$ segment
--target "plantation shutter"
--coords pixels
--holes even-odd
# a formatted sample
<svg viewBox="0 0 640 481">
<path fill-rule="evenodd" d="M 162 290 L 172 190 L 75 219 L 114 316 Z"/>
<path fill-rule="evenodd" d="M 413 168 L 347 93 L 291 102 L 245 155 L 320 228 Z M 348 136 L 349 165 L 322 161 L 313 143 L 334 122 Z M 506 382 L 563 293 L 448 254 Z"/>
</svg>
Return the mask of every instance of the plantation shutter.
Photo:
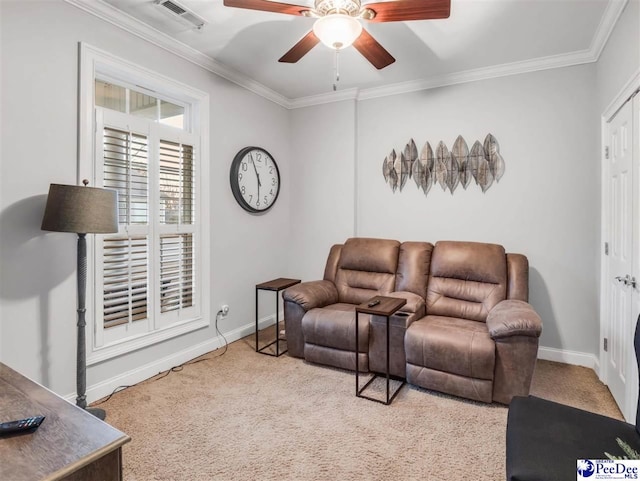
<svg viewBox="0 0 640 481">
<path fill-rule="evenodd" d="M 194 277 L 193 272 L 193 236 L 189 234 L 177 234 L 175 235 L 163 235 L 160 239 L 160 264 L 161 286 L 160 298 L 161 312 L 166 312 L 193 306 Z"/>
<path fill-rule="evenodd" d="M 158 211 L 160 227 L 159 251 L 160 261 L 160 292 L 159 301 L 161 315 L 180 319 L 185 309 L 194 307 L 195 276 L 194 265 L 194 220 L 195 188 L 194 149 L 192 145 L 173 140 L 161 139 L 159 143 L 159 207 Z"/>
<path fill-rule="evenodd" d="M 146 136 L 105 127 L 103 136 L 104 154 L 104 164 L 103 183 L 105 188 L 111 188 L 118 191 L 119 207 L 119 225 L 125 225 L 148 225 L 148 200 L 149 180 L 148 157 L 148 142 Z"/>
<path fill-rule="evenodd" d="M 105 236 L 102 247 L 103 319 L 104 329 L 149 318 L 148 300 L 149 272 L 150 255 L 149 250 L 149 152 L 147 136 L 105 126 L 103 130 L 103 186 L 118 190 L 120 233 L 113 236 Z"/>
<path fill-rule="evenodd" d="M 148 314 L 147 290 L 148 282 L 148 237 L 142 237 L 114 238 L 104 239 L 103 250 L 103 271 L 104 297 L 103 301 L 104 327 L 106 328 L 147 318 Z"/>
<path fill-rule="evenodd" d="M 194 166 L 193 147 L 185 144 L 160 140 L 160 195 L 159 220 L 161 224 L 193 224 L 194 212 Z"/>
</svg>

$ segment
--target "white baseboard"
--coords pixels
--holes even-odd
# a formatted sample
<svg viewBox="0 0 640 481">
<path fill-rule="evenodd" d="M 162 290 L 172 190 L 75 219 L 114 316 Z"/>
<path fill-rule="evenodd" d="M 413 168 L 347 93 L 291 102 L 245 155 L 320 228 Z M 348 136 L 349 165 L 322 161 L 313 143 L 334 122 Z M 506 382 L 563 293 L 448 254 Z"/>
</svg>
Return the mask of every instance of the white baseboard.
<svg viewBox="0 0 640 481">
<path fill-rule="evenodd" d="M 88 404 L 109 395 L 116 387 L 124 385 L 133 385 L 150 378 L 173 367 L 184 363 L 223 346 L 225 342 L 220 335 L 165 357 L 151 362 L 101 382 L 88 386 L 86 394 Z M 572 351 L 540 346 L 537 353 L 539 359 L 552 361 L 581 366 L 593 369 L 599 376 L 599 360 L 594 354 Z M 251 322 L 224 334 L 229 343 L 255 333 L 255 323 Z M 273 324 L 275 320 L 274 315 L 270 315 L 259 320 L 259 329 L 263 329 Z M 63 397 L 74 404 L 76 396 L 74 392 Z"/>
<path fill-rule="evenodd" d="M 538 350 L 538 358 L 540 359 L 581 366 L 591 368 L 599 375 L 599 360 L 596 355 L 590 353 L 586 353 L 540 346 Z"/>
<path fill-rule="evenodd" d="M 210 339 L 167 356 L 95 384 L 88 386 L 86 392 L 87 404 L 109 395 L 119 386 L 136 384 L 167 370 L 219 348 L 224 345 L 224 340 L 221 336 Z M 251 322 L 224 334 L 229 343 L 255 333 L 255 323 Z M 263 329 L 271 325 L 275 322 L 274 314 L 259 319 L 259 329 Z M 76 392 L 63 396 L 68 402 L 75 403 Z"/>
</svg>

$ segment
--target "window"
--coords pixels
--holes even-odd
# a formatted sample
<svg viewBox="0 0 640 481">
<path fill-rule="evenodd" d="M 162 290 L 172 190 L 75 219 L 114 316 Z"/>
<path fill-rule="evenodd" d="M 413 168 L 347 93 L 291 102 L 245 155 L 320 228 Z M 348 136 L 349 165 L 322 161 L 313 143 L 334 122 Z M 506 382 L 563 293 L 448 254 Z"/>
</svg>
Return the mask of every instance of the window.
<svg viewBox="0 0 640 481">
<path fill-rule="evenodd" d="M 93 145 L 91 162 L 80 162 L 81 176 L 93 179 L 92 185 L 118 190 L 119 216 L 119 233 L 93 236 L 94 267 L 90 269 L 95 289 L 91 298 L 95 322 L 88 359 L 90 364 L 209 325 L 208 306 L 204 301 L 208 271 L 208 257 L 203 246 L 208 245 L 207 212 L 208 199 L 200 183 L 209 170 L 205 162 L 207 142 L 200 137 L 200 130 L 208 124 L 206 95 L 113 58 L 83 44 L 81 92 L 82 111 L 91 128 L 81 128 L 81 151 L 88 151 L 87 145 Z"/>
<path fill-rule="evenodd" d="M 125 87 L 106 80 L 95 79 L 95 105 L 119 112 L 128 113 L 182 129 L 185 128 L 185 110 L 184 106 L 177 105 L 167 101 Z"/>
</svg>

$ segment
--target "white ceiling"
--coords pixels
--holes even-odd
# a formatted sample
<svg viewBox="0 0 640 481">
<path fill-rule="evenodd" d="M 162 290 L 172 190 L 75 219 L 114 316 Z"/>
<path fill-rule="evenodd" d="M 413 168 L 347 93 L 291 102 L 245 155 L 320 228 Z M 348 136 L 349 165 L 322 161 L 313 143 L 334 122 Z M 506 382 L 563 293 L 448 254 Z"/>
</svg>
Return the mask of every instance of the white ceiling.
<svg viewBox="0 0 640 481">
<path fill-rule="evenodd" d="M 340 75 L 339 90 L 380 88 L 401 83 L 417 83 L 462 76 L 484 71 L 507 72 L 581 63 L 596 59 L 626 0 L 452 0 L 450 18 L 441 20 L 364 24 L 371 34 L 396 58 L 397 62 L 379 72 L 352 47 L 340 52 Z M 296 64 L 280 64 L 277 60 L 311 29 L 315 19 L 226 7 L 221 0 L 175 0 L 206 20 L 207 24 L 200 30 L 190 29 L 170 16 L 152 0 L 105 0 L 108 4 L 199 52 L 238 73 L 249 82 L 254 81 L 288 99 L 298 99 L 332 93 L 334 78 L 334 52 L 320 43 Z M 297 4 L 311 6 L 313 0 L 302 0 Z"/>
</svg>

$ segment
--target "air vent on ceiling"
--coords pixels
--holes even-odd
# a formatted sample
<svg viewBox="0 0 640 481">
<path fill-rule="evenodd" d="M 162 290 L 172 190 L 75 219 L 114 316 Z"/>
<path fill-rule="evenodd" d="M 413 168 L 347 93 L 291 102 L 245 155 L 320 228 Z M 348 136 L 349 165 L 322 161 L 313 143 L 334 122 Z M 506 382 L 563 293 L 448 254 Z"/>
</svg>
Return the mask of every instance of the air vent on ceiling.
<svg viewBox="0 0 640 481">
<path fill-rule="evenodd" d="M 206 24 L 205 20 L 181 4 L 174 0 L 156 0 L 156 4 L 160 9 L 168 14 L 173 18 L 181 21 L 186 24 L 199 30 Z"/>
</svg>

